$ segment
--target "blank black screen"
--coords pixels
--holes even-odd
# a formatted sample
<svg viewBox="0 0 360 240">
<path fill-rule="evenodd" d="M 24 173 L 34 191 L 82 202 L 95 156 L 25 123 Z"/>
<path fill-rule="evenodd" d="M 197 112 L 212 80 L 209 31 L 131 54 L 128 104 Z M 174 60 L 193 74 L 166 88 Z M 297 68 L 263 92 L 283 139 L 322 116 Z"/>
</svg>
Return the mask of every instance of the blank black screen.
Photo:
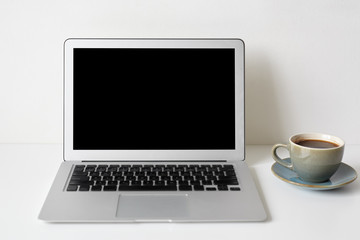
<svg viewBox="0 0 360 240">
<path fill-rule="evenodd" d="M 109 49 L 95 49 L 75 48 L 74 53 L 74 76 L 73 149 L 78 150 L 156 150 L 235 149 L 235 49 Z"/>
</svg>

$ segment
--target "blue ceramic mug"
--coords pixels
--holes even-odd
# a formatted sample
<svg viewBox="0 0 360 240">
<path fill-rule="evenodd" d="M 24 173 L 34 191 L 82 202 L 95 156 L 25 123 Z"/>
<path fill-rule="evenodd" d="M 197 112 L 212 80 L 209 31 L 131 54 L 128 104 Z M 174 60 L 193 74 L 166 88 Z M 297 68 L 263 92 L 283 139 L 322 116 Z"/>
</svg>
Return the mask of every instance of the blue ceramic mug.
<svg viewBox="0 0 360 240">
<path fill-rule="evenodd" d="M 328 180 L 336 171 L 340 165 L 343 156 L 345 144 L 343 140 L 337 137 L 326 134 L 318 133 L 304 133 L 291 136 L 288 144 L 277 144 L 272 147 L 272 155 L 274 160 L 283 166 L 295 171 L 298 175 L 301 178 L 305 181 L 312 182 L 323 182 Z M 291 163 L 289 163 L 280 158 L 277 153 L 277 148 L 285 148 L 289 151 Z"/>
</svg>

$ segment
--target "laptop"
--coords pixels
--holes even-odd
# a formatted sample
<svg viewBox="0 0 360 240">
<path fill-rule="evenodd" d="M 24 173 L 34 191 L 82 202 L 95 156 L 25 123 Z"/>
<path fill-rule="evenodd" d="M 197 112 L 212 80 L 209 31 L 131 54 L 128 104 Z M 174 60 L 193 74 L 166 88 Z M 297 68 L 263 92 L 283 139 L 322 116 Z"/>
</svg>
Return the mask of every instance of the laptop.
<svg viewBox="0 0 360 240">
<path fill-rule="evenodd" d="M 266 214 L 257 190 L 245 161 L 244 130 L 244 42 L 239 39 L 67 39 L 64 44 L 64 115 L 63 160 L 38 218 L 50 222 L 216 222 L 261 221 L 266 220 Z"/>
</svg>

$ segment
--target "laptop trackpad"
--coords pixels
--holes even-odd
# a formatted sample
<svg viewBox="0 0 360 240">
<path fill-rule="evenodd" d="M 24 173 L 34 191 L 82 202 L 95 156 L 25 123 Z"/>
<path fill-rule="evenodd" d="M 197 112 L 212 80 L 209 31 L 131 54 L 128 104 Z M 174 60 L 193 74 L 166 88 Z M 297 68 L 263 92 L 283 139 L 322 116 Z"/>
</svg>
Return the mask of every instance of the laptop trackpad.
<svg viewBox="0 0 360 240">
<path fill-rule="evenodd" d="M 188 195 L 186 194 L 150 194 L 121 194 L 119 197 L 116 215 L 117 218 L 129 219 L 138 220 L 160 220 L 169 221 L 173 219 L 178 219 L 184 217 L 188 215 L 187 207 Z"/>
</svg>

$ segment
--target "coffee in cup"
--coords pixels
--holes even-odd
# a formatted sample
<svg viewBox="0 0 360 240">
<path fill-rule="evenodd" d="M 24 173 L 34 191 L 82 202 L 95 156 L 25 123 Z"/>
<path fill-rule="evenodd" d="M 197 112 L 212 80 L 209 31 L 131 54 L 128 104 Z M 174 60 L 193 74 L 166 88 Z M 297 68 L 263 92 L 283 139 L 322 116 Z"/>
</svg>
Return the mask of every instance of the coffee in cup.
<svg viewBox="0 0 360 240">
<path fill-rule="evenodd" d="M 277 144 L 272 147 L 272 155 L 274 160 L 283 166 L 295 171 L 302 180 L 309 182 L 323 182 L 329 179 L 336 171 L 340 165 L 343 156 L 345 144 L 343 140 L 337 137 L 326 134 L 318 133 L 305 133 L 301 134 L 297 134 L 290 137 L 288 144 Z M 286 148 L 290 154 L 290 163 L 279 157 L 277 153 L 277 148 Z"/>
</svg>

